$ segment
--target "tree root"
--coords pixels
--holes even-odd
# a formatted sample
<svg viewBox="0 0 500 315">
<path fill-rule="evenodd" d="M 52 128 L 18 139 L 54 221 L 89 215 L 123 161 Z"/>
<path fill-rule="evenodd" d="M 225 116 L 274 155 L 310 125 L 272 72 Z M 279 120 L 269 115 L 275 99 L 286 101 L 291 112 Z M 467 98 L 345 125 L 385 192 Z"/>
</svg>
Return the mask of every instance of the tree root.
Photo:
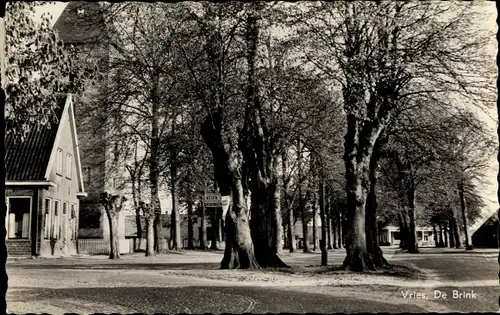
<svg viewBox="0 0 500 315">
<path fill-rule="evenodd" d="M 358 272 L 371 271 L 376 271 L 377 269 L 370 254 L 366 252 L 363 252 L 359 249 L 357 247 L 354 253 L 351 257 L 348 252 L 348 254 L 345 259 L 342 266 L 339 268 L 342 270 L 349 270 Z"/>
</svg>

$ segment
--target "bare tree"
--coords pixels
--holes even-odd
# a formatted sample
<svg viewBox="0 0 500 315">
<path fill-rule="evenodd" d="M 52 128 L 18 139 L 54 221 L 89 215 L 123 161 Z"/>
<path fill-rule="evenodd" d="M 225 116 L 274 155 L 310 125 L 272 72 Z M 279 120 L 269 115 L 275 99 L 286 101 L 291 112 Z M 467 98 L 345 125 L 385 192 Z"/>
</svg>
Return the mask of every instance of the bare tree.
<svg viewBox="0 0 500 315">
<path fill-rule="evenodd" d="M 110 252 L 109 259 L 119 259 L 120 255 L 119 236 L 118 224 L 118 220 L 123 203 L 126 199 L 125 197 L 118 195 L 112 195 L 106 192 L 101 195 L 101 203 L 105 208 L 106 212 L 108 216 L 110 228 Z"/>
<path fill-rule="evenodd" d="M 344 106 L 347 116 L 347 129 L 345 140 L 346 187 L 348 204 L 348 214 L 347 256 L 343 266 L 355 270 L 376 269 L 366 245 L 365 220 L 365 208 L 370 182 L 369 174 L 371 157 L 377 140 L 399 112 L 430 103 L 434 106 L 450 107 L 451 105 L 443 95 L 454 93 L 477 103 L 483 100 L 481 92 L 491 87 L 485 73 L 478 73 L 480 58 L 475 53 L 486 41 L 474 34 L 468 34 L 468 26 L 465 22 L 472 17 L 467 6 L 454 4 L 373 2 L 369 3 L 312 3 L 309 19 L 304 19 L 308 33 L 302 37 L 312 39 L 309 43 L 315 49 L 306 53 L 306 58 L 342 87 Z M 469 74 L 474 74 L 475 78 L 471 81 Z M 486 83 L 482 87 L 478 81 Z"/>
</svg>

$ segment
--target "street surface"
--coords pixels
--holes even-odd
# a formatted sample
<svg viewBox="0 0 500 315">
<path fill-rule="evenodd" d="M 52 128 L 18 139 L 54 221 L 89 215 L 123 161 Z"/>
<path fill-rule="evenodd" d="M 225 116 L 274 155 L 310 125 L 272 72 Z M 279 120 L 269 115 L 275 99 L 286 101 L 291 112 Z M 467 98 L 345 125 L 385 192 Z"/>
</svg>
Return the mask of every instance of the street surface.
<svg viewBox="0 0 500 315">
<path fill-rule="evenodd" d="M 423 249 L 421 254 L 414 255 L 397 253 L 395 248 L 385 248 L 384 252 L 390 263 L 416 267 L 425 275 L 414 278 L 405 278 L 388 275 L 366 275 L 341 272 L 310 275 L 292 272 L 233 270 L 218 270 L 223 251 L 216 252 L 186 251 L 147 258 L 140 254 L 123 256 L 119 261 L 112 261 L 103 256 L 60 258 L 56 259 L 8 259 L 9 289 L 7 295 L 7 304 L 9 313 L 42 313 L 61 314 L 70 312 L 84 314 L 99 312 L 106 313 L 197 313 L 292 312 L 297 313 L 316 312 L 320 313 L 345 312 L 445 312 L 498 311 L 498 267 L 495 250 L 475 250 L 471 252 L 441 249 Z M 320 253 L 285 253 L 282 258 L 296 270 L 320 264 Z M 337 250 L 329 252 L 329 264 L 340 265 L 346 252 Z M 461 296 L 453 298 L 453 290 Z"/>
</svg>

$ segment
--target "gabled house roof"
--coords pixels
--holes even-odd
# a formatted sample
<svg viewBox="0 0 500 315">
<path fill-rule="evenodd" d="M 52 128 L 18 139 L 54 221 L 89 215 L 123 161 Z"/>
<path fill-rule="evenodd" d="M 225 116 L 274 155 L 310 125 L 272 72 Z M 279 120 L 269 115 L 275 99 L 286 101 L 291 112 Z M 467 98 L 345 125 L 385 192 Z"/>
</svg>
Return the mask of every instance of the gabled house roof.
<svg viewBox="0 0 500 315">
<path fill-rule="evenodd" d="M 55 113 L 56 121 L 51 123 L 47 126 L 43 126 L 32 130 L 27 134 L 23 142 L 19 139 L 12 135 L 7 135 L 5 141 L 5 146 L 6 152 L 5 157 L 6 181 L 35 181 L 46 180 L 45 176 L 52 149 L 57 133 L 66 101 L 66 98 L 58 97 L 58 107 Z"/>
<path fill-rule="evenodd" d="M 75 156 L 80 195 L 85 195 L 84 190 L 83 182 L 76 130 L 76 125 L 73 106 L 72 95 L 70 94 L 65 97 L 57 97 L 58 101 L 58 106 L 55 112 L 56 120 L 47 126 L 38 127 L 30 131 L 22 142 L 11 135 L 6 136 L 5 141 L 5 150 L 6 186 L 32 185 L 55 186 L 55 184 L 49 181 L 50 173 L 54 162 L 59 141 L 64 127 L 66 123 L 70 123 L 72 135 L 75 142 L 74 147 L 76 152 Z"/>
</svg>

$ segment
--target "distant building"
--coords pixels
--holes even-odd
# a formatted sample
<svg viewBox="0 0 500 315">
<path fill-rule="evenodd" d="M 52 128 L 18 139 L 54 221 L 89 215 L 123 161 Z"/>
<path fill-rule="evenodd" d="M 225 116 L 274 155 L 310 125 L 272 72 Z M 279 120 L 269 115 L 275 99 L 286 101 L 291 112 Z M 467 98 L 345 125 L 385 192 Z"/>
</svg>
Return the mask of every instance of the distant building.
<svg viewBox="0 0 500 315">
<path fill-rule="evenodd" d="M 389 246 L 397 246 L 400 244 L 401 238 L 399 227 L 395 226 L 387 226 L 379 230 L 379 244 Z M 422 247 L 431 246 L 435 246 L 434 236 L 434 232 L 432 227 L 421 227 L 417 226 L 416 229 L 418 246 Z"/>
<path fill-rule="evenodd" d="M 105 122 L 105 104 L 99 101 L 103 84 L 98 84 L 95 89 L 85 91 L 85 97 L 79 97 L 75 102 L 75 111 L 82 161 L 83 179 L 88 191 L 88 197 L 81 201 L 81 228 L 99 228 L 103 210 L 98 201 L 101 193 L 111 188 L 109 183 L 106 162 L 110 149 L 110 144 L 107 140 L 107 126 Z M 106 65 L 109 59 L 109 45 L 101 36 L 105 31 L 104 21 L 100 14 L 100 8 L 98 3 L 75 1 L 69 2 L 55 23 L 53 27 L 58 33 L 65 45 L 77 51 L 80 58 L 100 66 Z"/>
<path fill-rule="evenodd" d="M 50 128 L 42 127 L 31 131 L 22 143 L 11 136 L 5 138 L 6 198 L 7 210 L 6 217 L 6 243 L 9 256 L 48 256 L 64 254 L 77 254 L 76 244 L 78 233 L 79 199 L 86 196 L 82 176 L 78 146 L 78 140 L 72 98 L 68 96 L 60 99 L 59 109 L 56 115 L 58 122 L 50 124 Z"/>
<path fill-rule="evenodd" d="M 497 213 L 495 213 L 487 219 L 472 235 L 472 241 L 473 247 L 481 247 L 494 248 L 498 248 L 498 243 L 497 236 L 499 223 Z"/>
<path fill-rule="evenodd" d="M 117 140 L 112 136 L 114 127 L 123 125 L 118 122 L 123 118 L 116 113 L 111 113 L 109 106 L 103 97 L 110 73 L 108 67 L 113 50 L 108 35 L 112 33 L 112 25 L 105 23 L 100 4 L 96 2 L 70 1 L 57 19 L 53 27 L 65 44 L 76 50 L 81 59 L 98 66 L 100 70 L 106 74 L 101 82 L 92 89 L 87 90 L 84 95 L 75 102 L 75 108 L 82 161 L 83 179 L 88 191 L 88 197 L 81 200 L 81 234 L 96 237 L 106 237 L 107 220 L 105 211 L 99 202 L 99 197 L 102 192 L 121 193 L 126 194 L 129 200 L 124 205 L 122 212 L 131 213 L 135 212 L 132 206 L 131 190 L 125 165 L 125 161 Z M 169 204 L 162 190 L 159 194 L 163 212 Z"/>
</svg>

